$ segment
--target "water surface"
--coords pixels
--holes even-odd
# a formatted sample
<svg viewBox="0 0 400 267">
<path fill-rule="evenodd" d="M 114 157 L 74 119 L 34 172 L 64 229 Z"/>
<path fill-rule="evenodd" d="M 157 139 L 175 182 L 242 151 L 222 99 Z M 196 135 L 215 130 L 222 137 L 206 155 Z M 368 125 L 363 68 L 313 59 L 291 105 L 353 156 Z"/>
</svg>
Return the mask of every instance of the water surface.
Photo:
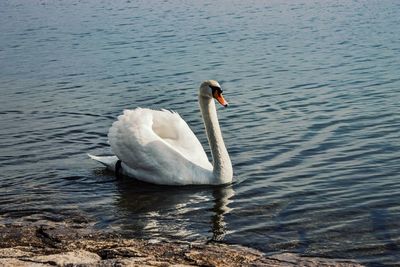
<svg viewBox="0 0 400 267">
<path fill-rule="evenodd" d="M 271 253 L 286 251 L 328 257 L 352 258 L 370 265 L 400 265 L 400 27 L 400 3 L 396 1 L 233 1 L 115 1 L 16 1 L 0 1 L 0 222 L 45 223 L 80 218 L 97 229 L 120 232 L 128 236 L 189 240 L 215 240 L 246 245 Z M 201 81 L 210 78 L 220 81 L 231 107 L 218 111 L 225 140 L 234 165 L 235 183 L 225 187 L 168 187 L 148 185 L 129 179 L 118 180 L 86 157 L 87 152 L 100 155 L 111 154 L 106 140 L 108 128 L 123 109 L 141 107 L 172 109 L 180 113 L 209 151 L 197 103 L 197 89 Z"/>
</svg>

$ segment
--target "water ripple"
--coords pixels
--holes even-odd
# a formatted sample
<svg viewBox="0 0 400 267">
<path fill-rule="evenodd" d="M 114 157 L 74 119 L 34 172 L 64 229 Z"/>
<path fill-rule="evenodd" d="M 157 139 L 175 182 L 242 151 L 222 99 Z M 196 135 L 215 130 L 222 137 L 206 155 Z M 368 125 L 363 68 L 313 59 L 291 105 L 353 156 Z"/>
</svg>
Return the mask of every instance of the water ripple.
<svg viewBox="0 0 400 267">
<path fill-rule="evenodd" d="M 0 169 L 0 221 L 36 223 L 72 220 L 90 222 L 95 228 L 118 230 L 128 236 L 224 241 L 252 246 L 269 253 L 288 251 L 309 255 L 354 258 L 369 265 L 399 265 L 400 230 L 400 187 L 398 183 L 400 169 L 399 76 L 399 4 L 394 2 L 352 1 L 333 3 L 322 1 L 286 1 L 218 3 L 169 1 L 164 3 L 117 1 L 109 5 L 94 1 L 74 2 L 0 1 L 0 94 Z M 234 167 L 235 183 L 226 187 L 174 188 L 149 185 L 127 179 L 119 180 L 86 157 L 87 152 L 104 155 L 111 154 L 107 141 L 108 128 L 123 109 L 138 107 L 165 108 L 178 111 L 189 124 L 209 153 L 197 102 L 196 90 L 200 81 L 211 78 L 219 80 L 231 105 L 229 109 L 217 109 L 223 133 Z"/>
</svg>

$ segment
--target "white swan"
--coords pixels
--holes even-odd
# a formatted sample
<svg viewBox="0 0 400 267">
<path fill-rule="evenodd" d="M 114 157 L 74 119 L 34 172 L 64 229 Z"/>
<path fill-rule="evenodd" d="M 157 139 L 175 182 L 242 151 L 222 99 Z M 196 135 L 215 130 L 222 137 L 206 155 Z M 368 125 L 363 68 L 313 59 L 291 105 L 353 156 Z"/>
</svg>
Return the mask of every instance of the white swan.
<svg viewBox="0 0 400 267">
<path fill-rule="evenodd" d="M 213 80 L 207 80 L 200 85 L 198 98 L 213 159 L 213 165 L 209 162 L 206 154 L 199 141 L 184 120 L 176 113 L 165 110 L 161 111 L 141 108 L 137 108 L 133 110 L 126 110 L 111 127 L 108 134 L 109 143 L 115 156 L 105 157 L 99 157 L 88 154 L 91 158 L 103 164 L 111 170 L 119 172 L 118 163 L 121 168 L 122 174 L 150 183 L 169 185 L 207 184 L 224 184 L 232 181 L 233 172 L 231 162 L 223 140 L 217 116 L 214 98 L 222 105 L 226 107 L 228 104 L 223 97 L 221 88 L 218 82 Z"/>
</svg>

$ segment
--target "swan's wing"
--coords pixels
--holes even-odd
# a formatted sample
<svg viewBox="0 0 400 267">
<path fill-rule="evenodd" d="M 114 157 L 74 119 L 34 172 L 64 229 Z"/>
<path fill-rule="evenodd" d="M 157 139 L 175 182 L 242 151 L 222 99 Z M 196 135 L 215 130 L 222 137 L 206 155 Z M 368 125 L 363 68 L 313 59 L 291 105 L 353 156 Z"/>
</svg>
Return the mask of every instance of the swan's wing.
<svg viewBox="0 0 400 267">
<path fill-rule="evenodd" d="M 147 109 L 138 108 L 134 110 L 125 110 L 123 114 L 119 116 L 117 121 L 113 123 L 108 135 L 109 140 L 113 153 L 126 164 L 133 169 L 139 168 L 144 169 L 159 168 L 157 160 L 162 161 L 164 166 L 166 161 L 169 160 L 164 157 L 170 157 L 170 160 L 177 160 L 177 155 L 182 156 L 182 160 L 189 161 L 205 169 L 210 169 L 211 165 L 202 146 L 194 134 L 184 120 L 176 113 L 165 110 L 158 111 Z M 171 162 L 171 167 L 178 166 L 177 162 Z M 157 143 L 157 146 L 148 144 Z"/>
</svg>

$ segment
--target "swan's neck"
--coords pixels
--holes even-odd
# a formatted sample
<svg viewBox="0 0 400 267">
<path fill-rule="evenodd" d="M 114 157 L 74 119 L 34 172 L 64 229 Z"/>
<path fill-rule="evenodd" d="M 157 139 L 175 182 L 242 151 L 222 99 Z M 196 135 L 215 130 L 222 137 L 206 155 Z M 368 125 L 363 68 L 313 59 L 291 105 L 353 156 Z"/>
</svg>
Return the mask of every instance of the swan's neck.
<svg viewBox="0 0 400 267">
<path fill-rule="evenodd" d="M 212 154 L 213 162 L 213 176 L 214 180 L 213 183 L 218 184 L 228 183 L 232 181 L 233 172 L 232 167 L 231 161 L 224 143 L 220 128 L 215 105 L 213 99 L 201 96 L 199 96 L 199 101 L 200 105 L 207 135 Z"/>
</svg>

